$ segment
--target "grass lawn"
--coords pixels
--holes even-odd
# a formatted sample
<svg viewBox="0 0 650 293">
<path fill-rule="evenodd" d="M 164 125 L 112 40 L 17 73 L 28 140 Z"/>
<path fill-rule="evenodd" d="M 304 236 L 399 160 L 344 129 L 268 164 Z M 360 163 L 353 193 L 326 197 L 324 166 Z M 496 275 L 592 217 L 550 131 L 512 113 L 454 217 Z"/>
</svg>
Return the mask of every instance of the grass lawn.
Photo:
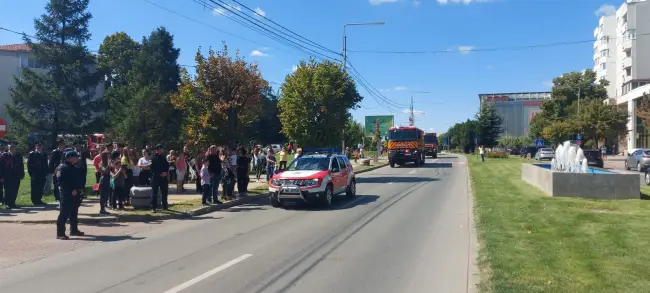
<svg viewBox="0 0 650 293">
<path fill-rule="evenodd" d="M 548 197 L 540 191 L 521 180 L 521 163 L 532 162 L 516 158 L 487 160 L 484 164 L 475 156 L 467 156 L 476 200 L 475 204 L 477 228 L 481 249 L 479 255 L 479 265 L 482 275 L 480 287 L 481 292 L 513 293 L 554 292 L 596 292 L 600 293 L 615 292 L 650 292 L 650 236 L 648 225 L 650 221 L 650 200 L 624 200 L 614 201 Z M 643 186 L 642 191 L 650 195 L 650 188 Z"/>
<path fill-rule="evenodd" d="M 25 178 L 21 182 L 16 203 L 19 206 L 32 206 L 31 197 L 31 180 L 29 175 L 25 170 Z M 86 194 L 90 194 L 92 191 L 92 186 L 95 182 L 95 176 L 94 169 L 90 168 L 87 175 L 86 188 Z M 55 202 L 55 199 L 51 190 L 49 193 L 44 194 L 43 199 L 44 202 L 49 203 Z M 52 189 L 53 191 L 53 184 Z"/>
</svg>

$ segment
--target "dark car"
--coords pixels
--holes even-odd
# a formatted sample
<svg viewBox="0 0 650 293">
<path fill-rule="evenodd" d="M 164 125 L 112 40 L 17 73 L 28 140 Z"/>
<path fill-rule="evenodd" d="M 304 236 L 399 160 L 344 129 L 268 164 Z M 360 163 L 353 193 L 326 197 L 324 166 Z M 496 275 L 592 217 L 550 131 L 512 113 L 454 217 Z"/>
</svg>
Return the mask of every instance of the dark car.
<svg viewBox="0 0 650 293">
<path fill-rule="evenodd" d="M 538 150 L 538 147 L 534 146 L 529 146 L 521 149 L 521 155 L 520 155 L 522 158 L 527 156 L 527 154 L 529 158 L 534 158 Z"/>
<path fill-rule="evenodd" d="M 604 168 L 604 163 L 601 152 L 600 150 L 583 150 L 584 155 L 588 162 L 589 167 L 590 166 L 595 166 L 600 168 Z"/>
<path fill-rule="evenodd" d="M 510 155 L 520 155 L 521 151 L 521 150 L 517 148 L 514 148 L 510 150 L 509 149 Z"/>
</svg>

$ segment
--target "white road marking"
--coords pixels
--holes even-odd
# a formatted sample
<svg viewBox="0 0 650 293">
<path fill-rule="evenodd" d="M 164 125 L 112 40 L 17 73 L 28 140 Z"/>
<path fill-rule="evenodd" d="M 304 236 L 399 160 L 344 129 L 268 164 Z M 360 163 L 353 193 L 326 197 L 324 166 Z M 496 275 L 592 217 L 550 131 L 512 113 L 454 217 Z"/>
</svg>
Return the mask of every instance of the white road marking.
<svg viewBox="0 0 650 293">
<path fill-rule="evenodd" d="M 408 173 L 411 174 L 412 174 L 416 172 L 416 170 L 412 170 L 412 171 Z"/>
<path fill-rule="evenodd" d="M 393 181 L 389 182 L 386 184 L 393 184 Z"/>
<path fill-rule="evenodd" d="M 232 266 L 240 262 L 241 262 L 250 257 L 254 255 L 251 254 L 245 254 L 241 256 L 226 263 L 207 272 L 192 279 L 173 288 L 169 290 L 165 291 L 165 293 L 177 293 L 190 287 L 191 286 L 196 284 Z"/>
</svg>

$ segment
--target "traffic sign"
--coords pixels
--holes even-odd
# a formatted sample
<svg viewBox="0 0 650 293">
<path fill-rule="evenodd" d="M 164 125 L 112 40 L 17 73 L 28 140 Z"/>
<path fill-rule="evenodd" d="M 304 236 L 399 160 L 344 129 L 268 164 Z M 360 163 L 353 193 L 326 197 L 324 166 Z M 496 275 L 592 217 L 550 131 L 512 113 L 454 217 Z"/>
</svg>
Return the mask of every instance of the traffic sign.
<svg viewBox="0 0 650 293">
<path fill-rule="evenodd" d="M 544 145 L 544 140 L 542 139 L 537 139 L 536 142 L 536 146 L 539 147 L 543 147 Z"/>
<path fill-rule="evenodd" d="M 8 130 L 6 121 L 2 118 L 0 118 L 0 138 L 5 136 L 7 134 L 7 130 Z"/>
</svg>

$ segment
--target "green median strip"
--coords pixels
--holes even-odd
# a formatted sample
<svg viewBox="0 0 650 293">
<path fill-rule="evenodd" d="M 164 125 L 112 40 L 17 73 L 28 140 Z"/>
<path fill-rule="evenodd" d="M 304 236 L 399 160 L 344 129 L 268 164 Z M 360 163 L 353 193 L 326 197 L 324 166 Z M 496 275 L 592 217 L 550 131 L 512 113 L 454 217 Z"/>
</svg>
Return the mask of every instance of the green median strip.
<svg viewBox="0 0 650 293">
<path fill-rule="evenodd" d="M 467 156 L 475 197 L 475 215 L 480 246 L 479 264 L 482 274 L 479 288 L 481 292 L 515 293 L 556 292 L 586 293 L 591 292 L 605 293 L 610 292 L 650 292 L 650 279 L 648 275 L 650 268 L 650 235 L 648 225 L 650 218 L 650 200 L 620 200 L 616 201 L 569 198 L 551 198 L 521 180 L 521 164 L 532 161 L 515 158 L 481 161 L 475 156 Z M 650 188 L 641 186 L 642 197 L 650 198 Z"/>
</svg>

